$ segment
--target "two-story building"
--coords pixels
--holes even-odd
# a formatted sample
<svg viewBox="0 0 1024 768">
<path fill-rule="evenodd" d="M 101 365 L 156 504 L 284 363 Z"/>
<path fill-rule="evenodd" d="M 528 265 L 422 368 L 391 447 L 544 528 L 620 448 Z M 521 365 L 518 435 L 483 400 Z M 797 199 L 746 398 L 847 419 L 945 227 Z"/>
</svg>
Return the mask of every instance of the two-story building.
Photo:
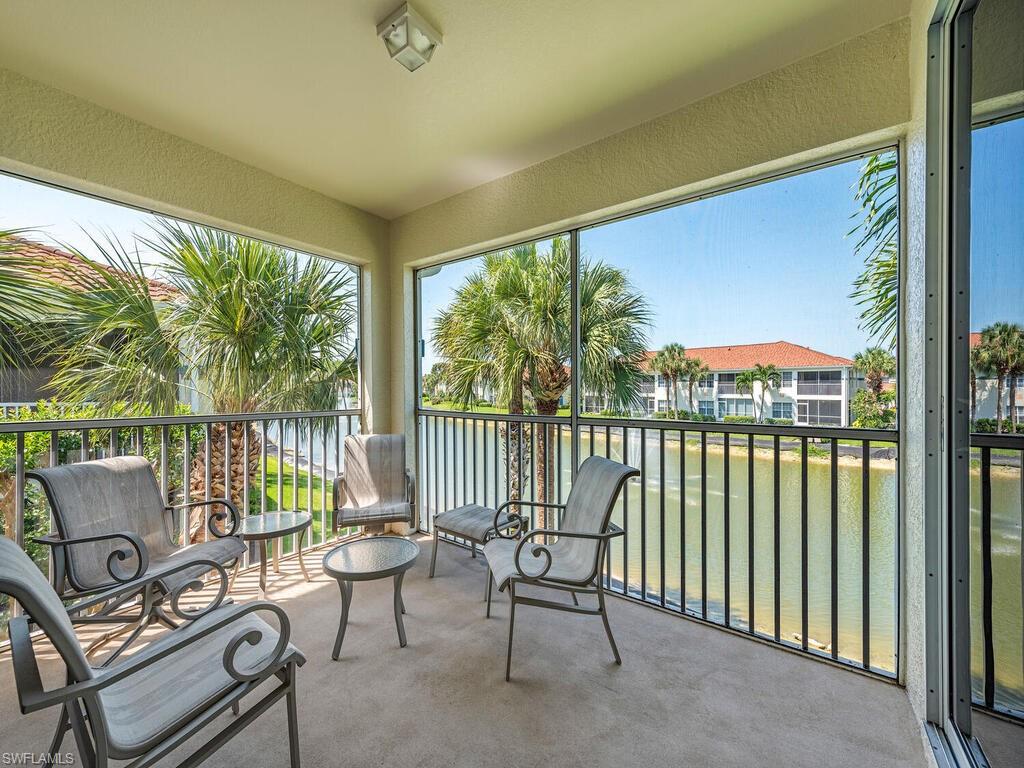
<svg viewBox="0 0 1024 768">
<path fill-rule="evenodd" d="M 846 426 L 850 424 L 850 399 L 856 390 L 863 387 L 863 377 L 856 371 L 852 360 L 784 341 L 764 343 L 686 348 L 687 357 L 700 359 L 709 369 L 709 374 L 695 384 L 691 402 L 689 383 L 684 379 L 676 383 L 679 409 L 721 419 L 727 416 L 743 416 L 790 420 L 801 425 Z M 640 416 L 674 409 L 676 400 L 667 379 L 651 369 L 642 383 L 643 408 Z M 737 391 L 736 378 L 741 372 L 753 369 L 758 364 L 775 366 L 781 374 L 780 387 L 769 387 L 764 394 L 764 415 L 760 413 L 761 401 L 761 384 L 755 384 L 753 393 Z M 584 411 L 598 412 L 608 406 L 600 396 L 585 395 Z M 647 355 L 648 367 L 657 352 L 649 351 Z"/>
</svg>

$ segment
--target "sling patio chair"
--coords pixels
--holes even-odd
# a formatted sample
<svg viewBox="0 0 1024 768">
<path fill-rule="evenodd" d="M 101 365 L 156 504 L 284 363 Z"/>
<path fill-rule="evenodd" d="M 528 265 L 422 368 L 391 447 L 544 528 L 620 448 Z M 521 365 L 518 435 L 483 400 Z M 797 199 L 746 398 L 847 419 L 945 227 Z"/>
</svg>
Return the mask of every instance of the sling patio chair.
<svg viewBox="0 0 1024 768">
<path fill-rule="evenodd" d="M 509 512 L 508 517 L 519 516 L 520 532 L 499 531 L 483 548 L 488 565 L 487 617 L 490 613 L 492 585 L 496 584 L 501 592 L 508 589 L 510 600 L 510 618 L 505 677 L 509 681 L 516 605 L 527 605 L 586 615 L 600 615 L 617 665 L 622 662 L 612 634 L 607 615 L 601 569 L 610 539 L 625 532 L 610 521 L 613 507 L 627 479 L 640 475 L 638 469 L 598 456 L 591 456 L 582 463 L 565 504 L 514 500 L 503 503 L 496 512 L 494 524 L 496 531 L 503 511 L 511 507 L 532 506 L 562 511 L 562 522 L 557 528 L 532 529 L 522 534 L 529 522 L 521 513 Z M 570 592 L 573 601 L 572 605 L 516 592 L 520 584 Z M 577 596 L 581 594 L 596 594 L 597 608 L 580 606 Z M 524 557 L 527 552 L 535 559 L 527 564 Z"/>
<path fill-rule="evenodd" d="M 292 768 L 299 768 L 295 675 L 306 658 L 289 643 L 290 626 L 286 613 L 274 603 L 258 601 L 237 605 L 223 600 L 227 590 L 227 572 L 214 560 L 194 560 L 172 566 L 162 575 L 152 575 L 113 587 L 67 607 L 28 555 L 9 539 L 0 536 L 0 591 L 17 601 L 24 613 L 11 619 L 9 629 L 12 662 L 21 713 L 25 714 L 60 706 L 60 719 L 44 764 L 51 767 L 69 729 L 78 747 L 78 763 L 88 768 L 106 768 L 112 760 L 129 761 L 132 768 L 154 765 L 231 708 L 237 715 L 240 701 L 267 681 L 274 680 L 272 689 L 261 688 L 262 697 L 178 765 L 197 766 L 282 697 L 287 701 L 290 761 Z M 84 611 L 131 594 L 171 574 L 188 579 L 173 591 L 170 608 L 185 623 L 108 667 L 94 667 L 89 663 L 74 630 Z M 66 669 L 66 685 L 46 690 L 43 686 L 31 634 L 36 628 L 46 635 Z M 205 583 L 183 575 L 195 571 L 197 564 L 220 579 L 213 601 L 190 609 L 178 605 L 185 590 L 201 591 Z M 273 615 L 277 629 L 266 623 L 261 616 Z"/>
<path fill-rule="evenodd" d="M 130 630 L 128 638 L 107 659 L 112 662 L 154 620 L 174 629 L 177 624 L 163 608 L 163 597 L 209 570 L 202 563 L 210 560 L 226 567 L 237 566 L 246 547 L 235 532 L 239 523 L 238 509 L 227 499 L 212 499 L 167 506 L 150 462 L 143 456 L 124 456 L 31 470 L 25 476 L 41 483 L 53 515 L 56 531 L 36 540 L 53 548 L 52 585 L 62 600 L 79 599 L 143 577 L 156 576 L 145 597 L 126 593 L 88 618 L 92 623 L 121 624 L 120 630 L 103 636 L 89 649 L 89 654 L 117 635 Z M 224 510 L 207 514 L 208 540 L 178 545 L 172 538 L 177 513 L 185 513 L 192 508 L 219 505 Z M 142 599 L 150 611 L 136 621 L 126 621 L 121 610 L 128 603 Z M 196 564 L 192 569 L 176 567 L 189 561 Z"/>
<path fill-rule="evenodd" d="M 385 524 L 402 522 L 412 525 L 415 519 L 415 484 L 412 472 L 406 469 L 405 435 L 352 435 L 344 439 L 344 472 L 338 475 L 333 486 L 333 531 L 336 535 L 339 529 L 352 526 L 370 526 L 375 532 L 382 531 Z"/>
</svg>

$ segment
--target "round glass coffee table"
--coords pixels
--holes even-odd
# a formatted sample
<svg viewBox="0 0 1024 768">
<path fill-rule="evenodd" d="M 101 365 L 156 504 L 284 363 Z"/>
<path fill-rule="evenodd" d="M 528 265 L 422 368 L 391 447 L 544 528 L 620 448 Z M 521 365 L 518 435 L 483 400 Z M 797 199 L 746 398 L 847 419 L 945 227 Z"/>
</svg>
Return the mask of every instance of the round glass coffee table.
<svg viewBox="0 0 1024 768">
<path fill-rule="evenodd" d="M 413 565 L 419 553 L 419 546 L 414 542 L 398 536 L 376 536 L 345 543 L 333 549 L 323 558 L 324 573 L 338 581 L 342 602 L 341 616 L 332 655 L 333 660 L 338 660 L 347 625 L 354 581 L 366 581 L 394 577 L 394 613 L 401 648 L 407 644 L 402 615 L 406 612 L 400 591 L 404 575 Z"/>
<path fill-rule="evenodd" d="M 287 535 L 298 533 L 298 561 L 305 580 L 309 583 L 310 579 L 305 568 L 302 555 L 302 544 L 306 530 L 310 528 L 313 516 L 307 512 L 295 511 L 281 511 L 248 516 L 242 519 L 238 532 L 243 541 L 256 541 L 260 565 L 259 578 L 259 585 L 262 595 L 266 597 L 267 558 L 265 542 L 269 540 L 273 554 L 273 567 L 275 574 L 279 572 L 278 562 L 279 556 L 280 540 Z"/>
</svg>

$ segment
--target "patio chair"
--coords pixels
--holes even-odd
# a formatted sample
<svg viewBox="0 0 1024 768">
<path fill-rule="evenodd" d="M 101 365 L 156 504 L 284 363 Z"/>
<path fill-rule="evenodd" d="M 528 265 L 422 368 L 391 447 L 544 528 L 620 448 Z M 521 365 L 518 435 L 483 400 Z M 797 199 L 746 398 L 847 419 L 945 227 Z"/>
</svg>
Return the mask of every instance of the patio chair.
<svg viewBox="0 0 1024 768">
<path fill-rule="evenodd" d="M 344 444 L 345 471 L 336 478 L 333 488 L 333 530 L 336 534 L 340 528 L 352 526 L 371 526 L 382 531 L 385 524 L 402 522 L 412 525 L 415 518 L 415 485 L 412 472 L 406 469 L 405 440 L 404 435 L 356 435 L 346 437 Z"/>
<path fill-rule="evenodd" d="M 283 696 L 287 701 L 291 768 L 299 768 L 295 674 L 306 658 L 289 643 L 290 627 L 286 612 L 271 602 L 223 603 L 227 588 L 227 572 L 214 560 L 174 564 L 163 574 L 181 577 L 202 565 L 204 572 L 214 571 L 221 580 L 214 601 L 188 612 L 177 604 L 185 589 L 202 589 L 202 581 L 189 580 L 176 587 L 170 608 L 187 622 L 110 667 L 91 667 L 75 633 L 73 625 L 83 620 L 82 611 L 144 591 L 163 577 L 154 574 L 97 594 L 67 608 L 30 558 L 12 541 L 0 536 L 0 591 L 16 600 L 25 613 L 9 622 L 10 648 L 20 708 L 23 715 L 59 705 L 62 711 L 46 765 L 51 765 L 69 729 L 74 735 L 81 763 L 88 768 L 106 768 L 112 760 L 132 760 L 132 768 L 142 768 L 158 762 L 230 708 L 237 712 L 240 700 L 274 677 L 276 685 L 178 766 L 200 764 Z M 37 628 L 46 635 L 66 668 L 66 686 L 46 690 L 43 686 L 30 632 Z M 275 631 L 259 614 L 273 614 L 279 626 Z"/>
<path fill-rule="evenodd" d="M 635 468 L 598 456 L 591 456 L 583 462 L 564 505 L 511 499 L 496 511 L 494 523 L 496 530 L 503 511 L 510 507 L 533 506 L 563 511 L 562 522 L 558 528 L 533 529 L 520 536 L 500 531 L 483 547 L 489 570 L 487 593 L 487 614 L 489 618 L 492 583 L 501 591 L 508 589 L 510 600 L 510 618 L 505 677 L 509 681 L 516 605 L 528 605 L 585 615 L 600 615 L 617 665 L 622 662 L 612 634 L 607 615 L 601 569 L 610 539 L 623 534 L 623 530 L 610 521 L 613 506 L 626 481 L 640 474 Z M 524 584 L 569 592 L 574 602 L 570 604 L 517 593 L 517 586 Z M 597 608 L 580 606 L 577 595 L 596 594 Z M 525 530 L 528 520 L 519 515 L 521 530 Z M 528 566 L 525 556 L 527 552 L 536 559 Z M 509 518 L 518 514 L 509 512 Z"/>
<path fill-rule="evenodd" d="M 57 531 L 36 540 L 51 547 L 53 556 L 52 585 L 62 600 L 78 599 L 142 577 L 157 576 L 150 613 L 95 642 L 90 653 L 115 635 L 132 630 L 126 641 L 107 660 L 112 661 L 154 620 L 174 629 L 178 624 L 164 611 L 162 597 L 209 570 L 199 562 L 212 561 L 228 567 L 237 565 L 246 545 L 234 534 L 239 522 L 238 511 L 228 499 L 203 500 L 168 506 L 162 496 L 155 474 L 146 457 L 125 456 L 32 470 L 25 476 L 39 482 L 47 496 Z M 193 508 L 220 504 L 225 511 L 211 512 L 207 521 L 209 540 L 180 547 L 172 538 L 176 514 Z M 96 623 L 126 624 L 120 608 L 139 596 L 125 595 L 124 599 L 111 604 L 88 619 Z M 193 569 L 177 568 L 181 563 L 197 562 Z M 216 523 L 225 522 L 223 531 Z"/>
</svg>

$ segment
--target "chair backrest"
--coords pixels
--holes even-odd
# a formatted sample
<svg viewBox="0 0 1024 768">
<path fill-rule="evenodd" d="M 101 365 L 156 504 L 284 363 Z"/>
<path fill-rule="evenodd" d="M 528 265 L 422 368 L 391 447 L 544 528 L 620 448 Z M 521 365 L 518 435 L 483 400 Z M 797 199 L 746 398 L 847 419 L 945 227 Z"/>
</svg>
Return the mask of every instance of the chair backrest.
<svg viewBox="0 0 1024 768">
<path fill-rule="evenodd" d="M 93 678 L 93 672 L 78 641 L 64 605 L 39 569 L 27 554 L 10 539 L 0 536 L 0 593 L 7 594 L 17 601 L 23 609 L 47 636 L 62 658 L 74 680 L 80 682 Z"/>
<path fill-rule="evenodd" d="M 358 435 L 346 437 L 344 445 L 344 480 L 348 506 L 365 507 L 380 503 L 395 503 L 407 500 L 405 460 L 405 439 L 403 435 Z"/>
<path fill-rule="evenodd" d="M 564 530 L 596 534 L 605 532 L 609 523 L 613 507 L 623 485 L 631 477 L 639 475 L 639 471 L 633 467 L 598 456 L 591 456 L 583 462 L 572 485 L 566 504 L 563 520 L 560 528 Z"/>
<path fill-rule="evenodd" d="M 124 456 L 33 470 L 25 475 L 40 482 L 48 499 L 61 537 L 72 538 L 126 531 L 134 532 L 142 538 L 151 558 L 168 555 L 174 550 L 165 522 L 165 505 L 152 467 L 144 456 Z M 89 543 L 67 548 L 67 564 L 69 581 L 78 589 L 90 589 L 110 583 L 112 579 L 107 570 L 107 559 L 112 551 L 127 546 L 124 540 Z M 127 561 L 124 566 L 130 571 L 136 564 Z"/>
</svg>

